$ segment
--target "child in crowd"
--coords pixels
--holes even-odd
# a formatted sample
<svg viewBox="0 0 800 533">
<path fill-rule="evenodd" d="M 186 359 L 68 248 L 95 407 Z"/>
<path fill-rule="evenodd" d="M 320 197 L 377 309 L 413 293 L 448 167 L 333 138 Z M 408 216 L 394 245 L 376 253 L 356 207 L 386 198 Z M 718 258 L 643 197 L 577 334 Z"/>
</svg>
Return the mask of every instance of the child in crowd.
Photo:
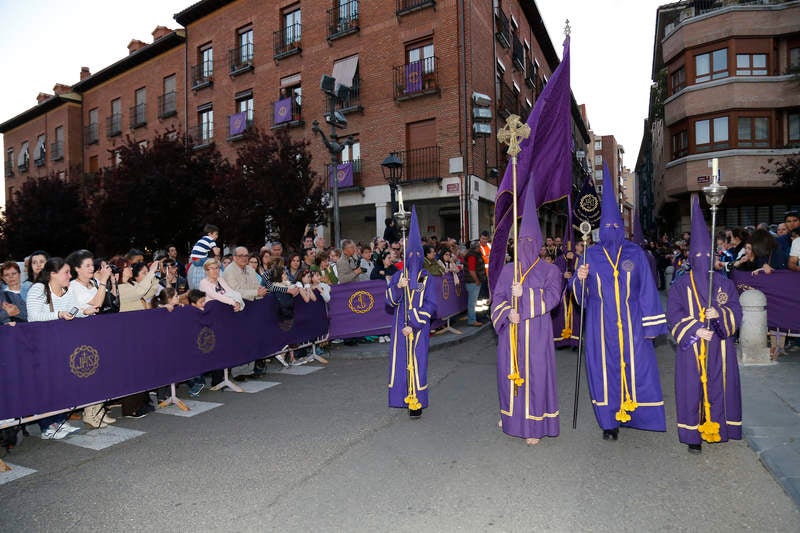
<svg viewBox="0 0 800 533">
<path fill-rule="evenodd" d="M 197 289 L 191 289 L 187 294 L 190 305 L 203 312 L 206 301 L 206 293 Z M 186 383 L 190 388 L 189 395 L 196 399 L 205 387 L 205 378 L 201 375 L 186 381 Z"/>
<path fill-rule="evenodd" d="M 151 307 L 155 309 L 166 308 L 170 313 L 176 306 L 180 306 L 179 297 L 175 288 L 173 287 L 164 287 L 151 301 Z"/>
<path fill-rule="evenodd" d="M 189 260 L 190 264 L 187 273 L 187 279 L 190 289 L 197 289 L 200 281 L 205 277 L 203 266 L 208 257 L 213 255 L 213 250 L 218 248 L 215 240 L 219 237 L 219 231 L 218 227 L 212 224 L 205 224 L 204 229 L 205 235 L 198 240 L 192 249 Z"/>
<path fill-rule="evenodd" d="M 318 265 L 313 265 L 311 268 L 311 288 L 318 293 L 326 303 L 330 302 L 331 286 L 323 281 L 322 274 Z"/>
<path fill-rule="evenodd" d="M 358 281 L 366 281 L 370 280 L 370 275 L 375 265 L 372 260 L 372 249 L 368 246 L 364 246 L 361 250 L 361 259 L 359 265 L 363 272 L 358 276 Z"/>
</svg>

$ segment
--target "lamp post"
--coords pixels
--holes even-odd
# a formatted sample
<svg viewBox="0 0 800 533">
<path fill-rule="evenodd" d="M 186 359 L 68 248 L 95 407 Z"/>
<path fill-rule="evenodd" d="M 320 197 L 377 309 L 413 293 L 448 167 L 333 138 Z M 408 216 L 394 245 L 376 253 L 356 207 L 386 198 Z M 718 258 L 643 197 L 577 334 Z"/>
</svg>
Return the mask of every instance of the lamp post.
<svg viewBox="0 0 800 533">
<path fill-rule="evenodd" d="M 703 190 L 707 203 L 709 204 L 712 215 L 711 236 L 711 256 L 709 274 L 709 285 L 708 304 L 710 307 L 713 295 L 712 286 L 716 252 L 715 248 L 716 242 L 716 216 L 718 207 L 722 202 L 727 191 L 727 187 L 719 184 L 718 159 L 713 157 L 712 162 L 712 183 L 708 186 L 704 187 Z"/>
<path fill-rule="evenodd" d="M 350 146 L 355 143 L 351 134 L 344 143 L 340 143 L 336 128 L 347 128 L 347 121 L 343 115 L 335 109 L 337 98 L 345 97 L 349 89 L 341 84 L 337 86 L 334 77 L 323 75 L 321 81 L 321 89 L 328 97 L 328 112 L 325 120 L 331 125 L 328 137 L 321 129 L 318 121 L 314 120 L 312 124 L 312 131 L 320 136 L 325 146 L 329 151 L 331 159 L 329 170 L 325 178 L 330 179 L 331 169 L 336 169 L 339 161 L 339 155 L 346 146 Z M 338 188 L 338 180 L 334 171 L 334 177 L 332 185 L 333 197 L 333 221 L 334 247 L 341 246 Z"/>
<path fill-rule="evenodd" d="M 393 215 L 397 212 L 396 197 L 396 193 L 398 189 L 398 185 L 402 178 L 402 173 L 403 163 L 394 151 L 385 158 L 381 164 L 384 179 L 389 183 L 391 198 L 391 212 Z"/>
</svg>

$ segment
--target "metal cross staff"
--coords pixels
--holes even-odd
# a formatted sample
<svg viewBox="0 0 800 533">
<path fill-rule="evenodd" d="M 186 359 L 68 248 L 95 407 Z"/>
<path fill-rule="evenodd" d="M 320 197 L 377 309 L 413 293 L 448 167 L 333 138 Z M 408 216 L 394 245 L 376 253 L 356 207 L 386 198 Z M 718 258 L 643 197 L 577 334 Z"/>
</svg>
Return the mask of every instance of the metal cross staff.
<svg viewBox="0 0 800 533">
<path fill-rule="evenodd" d="M 515 285 L 519 282 L 518 241 L 518 229 L 517 156 L 520 151 L 520 140 L 530 137 L 530 127 L 521 121 L 519 115 L 511 114 L 506 120 L 505 126 L 498 131 L 497 138 L 500 143 L 508 145 L 507 153 L 511 156 L 512 172 L 513 236 L 514 247 L 513 266 L 513 277 Z M 516 393 L 517 388 L 522 382 L 518 370 L 518 364 L 516 360 L 516 350 L 517 342 L 516 327 L 513 323 L 510 328 L 511 334 L 511 351 L 515 356 L 512 371 L 509 377 Z M 512 296 L 512 305 L 514 312 L 518 311 L 518 304 L 517 297 Z"/>
</svg>

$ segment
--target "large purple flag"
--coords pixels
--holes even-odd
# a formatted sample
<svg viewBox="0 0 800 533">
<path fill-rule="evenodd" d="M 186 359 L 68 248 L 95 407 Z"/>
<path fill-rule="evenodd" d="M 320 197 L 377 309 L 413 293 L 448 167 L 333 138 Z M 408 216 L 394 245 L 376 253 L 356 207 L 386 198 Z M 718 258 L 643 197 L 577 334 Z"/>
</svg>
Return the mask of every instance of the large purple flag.
<svg viewBox="0 0 800 533">
<path fill-rule="evenodd" d="M 278 100 L 274 104 L 274 124 L 279 124 L 291 121 L 292 117 L 292 101 L 291 97 Z"/>
<path fill-rule="evenodd" d="M 329 185 L 332 189 L 334 185 L 334 179 L 336 179 L 339 188 L 348 187 L 354 187 L 354 181 L 352 162 L 345 162 L 335 166 L 329 164 Z M 334 169 L 335 168 L 335 177 L 334 174 Z"/>
<path fill-rule="evenodd" d="M 246 129 L 247 123 L 247 112 L 241 112 L 231 115 L 229 118 L 229 135 L 231 136 L 240 135 L 244 133 Z"/>
<path fill-rule="evenodd" d="M 423 61 L 415 61 L 405 65 L 405 93 L 408 94 L 420 92 L 422 91 L 422 83 Z"/>
<path fill-rule="evenodd" d="M 531 131 L 529 138 L 522 140 L 517 161 L 518 216 L 522 216 L 525 194 L 530 184 L 534 186 L 537 209 L 543 204 L 563 198 L 570 194 L 572 166 L 570 63 L 569 36 L 564 43 L 563 59 L 537 100 L 527 121 Z M 494 246 L 490 255 L 489 274 L 490 286 L 493 290 L 501 272 L 505 259 L 505 246 L 512 226 L 513 210 L 513 198 L 512 165 L 508 164 L 496 197 Z"/>
</svg>

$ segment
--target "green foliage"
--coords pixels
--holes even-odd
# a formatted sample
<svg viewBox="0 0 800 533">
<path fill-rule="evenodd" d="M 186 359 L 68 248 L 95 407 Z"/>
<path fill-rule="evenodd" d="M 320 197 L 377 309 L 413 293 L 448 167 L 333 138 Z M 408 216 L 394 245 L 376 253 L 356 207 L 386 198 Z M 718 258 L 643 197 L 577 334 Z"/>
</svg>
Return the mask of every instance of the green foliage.
<svg viewBox="0 0 800 533">
<path fill-rule="evenodd" d="M 763 174 L 774 174 L 778 180 L 774 183 L 792 192 L 800 192 L 800 153 L 791 155 L 784 160 L 780 160 L 768 159 L 768 163 L 773 166 L 769 168 L 765 167 L 760 168 Z"/>
</svg>

